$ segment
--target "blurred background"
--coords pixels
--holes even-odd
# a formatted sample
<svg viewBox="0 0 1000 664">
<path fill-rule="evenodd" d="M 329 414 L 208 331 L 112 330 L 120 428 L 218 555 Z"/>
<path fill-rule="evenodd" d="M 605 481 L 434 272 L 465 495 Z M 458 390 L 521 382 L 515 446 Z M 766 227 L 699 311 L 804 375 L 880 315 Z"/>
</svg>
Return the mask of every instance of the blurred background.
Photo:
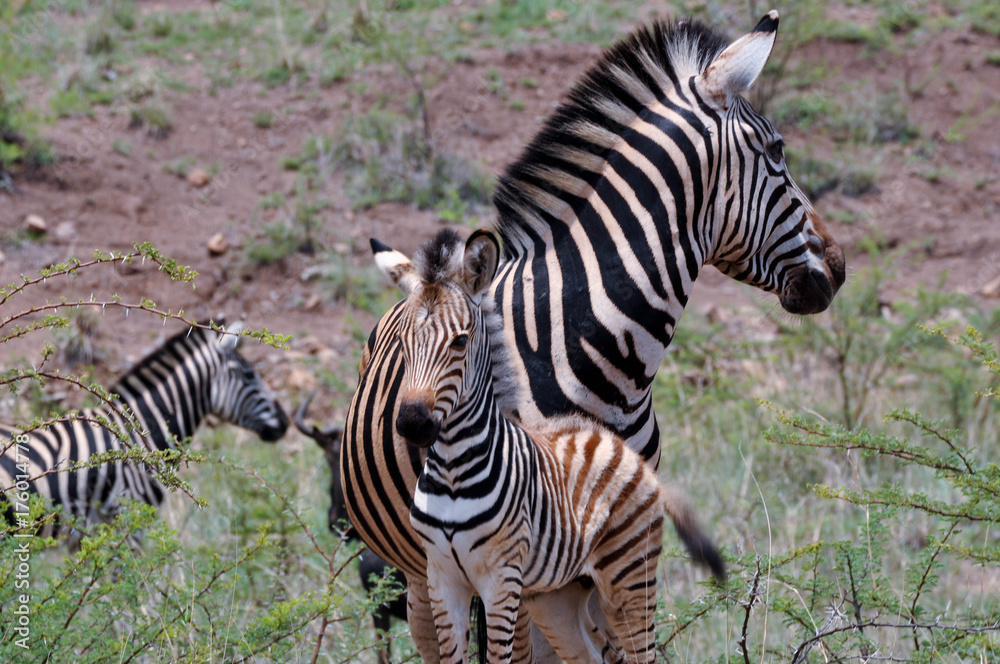
<svg viewBox="0 0 1000 664">
<path fill-rule="evenodd" d="M 995 529 L 997 431 L 996 368 L 968 325 L 990 342 L 1000 326 L 1000 6 L 994 0 L 781 3 L 779 39 L 764 74 L 747 98 L 783 132 L 789 169 L 847 253 L 848 282 L 828 313 L 804 321 L 782 313 L 775 300 L 705 269 L 654 389 L 664 443 L 662 476 L 690 493 L 705 524 L 736 562 L 728 590 L 697 585 L 703 576 L 684 560 L 669 532 L 659 619 L 661 654 L 673 661 L 924 661 L 997 661 L 1000 576 Z M 356 383 L 361 347 L 375 321 L 398 297 L 370 263 L 369 236 L 408 253 L 444 225 L 466 232 L 493 223 L 492 185 L 603 49 L 648 20 L 693 15 L 736 39 L 773 6 L 757 2 L 581 2 L 534 0 L 0 0 L 0 285 L 99 250 L 128 252 L 140 241 L 199 273 L 194 287 L 167 279 L 152 261 L 100 265 L 0 298 L 0 354 L 5 372 L 37 363 L 47 343 L 59 369 L 107 384 L 180 327 L 153 315 L 89 308 L 69 311 L 61 329 L 12 336 L 12 316 L 46 301 L 119 298 L 200 319 L 224 317 L 292 336 L 284 350 L 247 341 L 241 347 L 291 411 L 317 389 L 311 416 L 325 427 L 342 421 Z M 149 661 L 375 661 L 374 638 L 350 557 L 357 551 L 326 531 L 330 479 L 323 452 L 293 431 L 276 448 L 259 446 L 249 433 L 205 429 L 192 444 L 211 459 L 182 470 L 206 510 L 177 493 L 158 519 L 144 522 L 163 564 L 143 569 L 148 584 L 121 591 L 138 613 L 107 624 L 94 604 L 52 624 L 142 643 Z M 61 383 L 19 383 L 6 372 L 0 418 L 21 421 L 84 403 L 86 395 Z M 39 551 L 40 586 L 50 592 L 75 574 L 71 556 Z M 985 497 L 947 475 L 945 458 L 967 460 L 965 476 L 983 472 Z M 167 615 L 154 597 L 186 591 L 205 606 Z M 51 661 L 104 661 L 93 651 L 62 644 Z M 394 660 L 415 657 L 406 636 L 395 640 Z M 942 632 L 912 626 L 936 620 L 959 630 Z M 927 451 L 900 451 L 924 440 Z"/>
</svg>

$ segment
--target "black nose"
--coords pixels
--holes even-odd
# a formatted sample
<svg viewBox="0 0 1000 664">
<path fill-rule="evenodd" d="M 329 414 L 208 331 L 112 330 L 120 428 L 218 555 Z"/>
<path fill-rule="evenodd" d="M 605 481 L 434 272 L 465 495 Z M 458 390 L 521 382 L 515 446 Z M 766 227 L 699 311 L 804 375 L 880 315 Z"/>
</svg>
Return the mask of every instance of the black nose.
<svg viewBox="0 0 1000 664">
<path fill-rule="evenodd" d="M 274 405 L 277 422 L 273 425 L 264 425 L 258 430 L 258 434 L 261 439 L 266 442 L 275 442 L 284 436 L 289 425 L 289 421 L 287 416 L 281 406 L 276 403 Z"/>
<path fill-rule="evenodd" d="M 441 424 L 433 418 L 425 403 L 421 402 L 402 403 L 396 422 L 397 431 L 409 443 L 418 447 L 428 447 L 434 443 L 440 431 Z"/>
<path fill-rule="evenodd" d="M 795 275 L 788 287 L 779 300 L 783 308 L 790 313 L 800 315 L 806 315 L 819 313 L 827 309 L 835 294 L 835 289 L 825 274 L 816 270 L 808 270 Z"/>
</svg>

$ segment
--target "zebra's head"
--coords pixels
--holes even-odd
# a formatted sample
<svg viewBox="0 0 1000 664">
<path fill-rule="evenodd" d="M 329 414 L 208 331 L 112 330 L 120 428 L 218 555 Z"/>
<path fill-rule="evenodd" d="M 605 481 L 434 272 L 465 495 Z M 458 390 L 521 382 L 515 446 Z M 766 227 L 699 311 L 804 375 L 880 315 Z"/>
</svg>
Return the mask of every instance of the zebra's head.
<svg viewBox="0 0 1000 664">
<path fill-rule="evenodd" d="M 486 332 L 480 304 L 496 273 L 499 257 L 499 245 L 492 233 L 477 230 L 464 245 L 456 232 L 445 230 L 419 249 L 414 262 L 376 240 L 371 242 L 376 264 L 406 295 L 398 333 L 406 370 L 401 385 L 396 431 L 413 446 L 428 447 L 437 440 L 443 424 L 455 410 L 481 371 L 490 372 L 484 336 Z"/>
<path fill-rule="evenodd" d="M 227 334 L 215 333 L 214 346 L 219 358 L 219 366 L 212 380 L 210 397 L 212 413 L 226 421 L 255 432 L 263 441 L 272 442 L 281 438 L 287 430 L 290 421 L 276 398 L 253 367 L 237 350 L 238 336 L 242 328 L 242 323 L 227 327 Z"/>
<path fill-rule="evenodd" d="M 709 215 L 710 252 L 705 260 L 733 278 L 778 295 L 782 308 L 794 314 L 810 314 L 825 311 L 845 279 L 844 254 L 805 195 L 789 175 L 783 152 L 783 139 L 774 126 L 739 95 L 757 80 L 769 57 L 777 35 L 778 13 L 773 10 L 749 33 L 722 50 L 700 74 L 690 77 L 687 84 L 696 97 L 699 109 L 711 118 L 707 124 L 712 133 L 718 132 L 718 181 Z"/>
</svg>

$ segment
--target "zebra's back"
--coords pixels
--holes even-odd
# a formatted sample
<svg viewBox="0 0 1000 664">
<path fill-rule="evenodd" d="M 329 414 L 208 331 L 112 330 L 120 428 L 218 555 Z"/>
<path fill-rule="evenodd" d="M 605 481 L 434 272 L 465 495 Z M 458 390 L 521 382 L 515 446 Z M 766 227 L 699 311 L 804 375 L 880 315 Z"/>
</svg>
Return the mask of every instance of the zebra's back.
<svg viewBox="0 0 1000 664">
<path fill-rule="evenodd" d="M 120 431 L 127 431 L 124 420 L 116 412 L 97 409 L 86 409 L 73 419 L 56 421 L 49 426 L 25 433 L 9 424 L 0 424 L 0 437 L 11 444 L 0 458 L 0 487 L 11 504 L 7 515 L 16 517 L 22 510 L 24 493 L 39 495 L 51 503 L 61 505 L 66 513 L 91 524 L 111 517 L 119 510 L 121 497 L 134 497 L 159 508 L 165 493 L 161 484 L 144 471 L 117 460 L 69 470 L 74 465 L 85 464 L 96 455 L 124 450 L 123 442 L 108 429 L 96 423 L 100 419 L 105 419 L 117 426 Z M 50 523 L 40 534 L 49 536 L 55 533 Z"/>
</svg>

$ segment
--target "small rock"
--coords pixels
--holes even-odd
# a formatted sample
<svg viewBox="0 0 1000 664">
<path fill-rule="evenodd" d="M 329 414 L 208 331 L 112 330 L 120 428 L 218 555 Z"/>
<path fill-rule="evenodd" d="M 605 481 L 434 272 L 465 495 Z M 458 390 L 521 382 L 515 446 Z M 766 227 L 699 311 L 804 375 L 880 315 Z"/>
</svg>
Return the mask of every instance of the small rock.
<svg viewBox="0 0 1000 664">
<path fill-rule="evenodd" d="M 351 249 L 349 245 L 345 243 L 335 243 L 332 248 L 335 253 L 342 255 L 347 255 L 351 253 Z"/>
<path fill-rule="evenodd" d="M 724 309 L 715 305 L 711 305 L 705 314 L 708 321 L 714 324 L 724 324 L 732 318 L 733 314 L 731 310 Z"/>
<path fill-rule="evenodd" d="M 2 265 L 4 263 L 5 259 L 5 255 L 1 250 L 0 253 L 0 265 Z"/>
<path fill-rule="evenodd" d="M 187 175 L 187 181 L 192 185 L 199 188 L 206 186 L 210 181 L 210 176 L 206 171 L 200 168 L 195 168 Z"/>
<path fill-rule="evenodd" d="M 321 299 L 319 295 L 315 293 L 313 293 L 306 299 L 303 305 L 303 309 L 306 311 L 312 311 L 316 309 L 319 305 L 321 303 Z"/>
<path fill-rule="evenodd" d="M 315 376 L 307 370 L 297 367 L 290 370 L 286 381 L 286 385 L 289 389 L 304 391 L 310 391 L 316 387 L 317 383 Z"/>
<path fill-rule="evenodd" d="M 207 245 L 208 252 L 212 256 L 219 256 L 225 253 L 229 247 L 228 239 L 221 233 L 217 233 L 208 240 Z"/>
<path fill-rule="evenodd" d="M 29 214 L 25 219 L 24 225 L 27 230 L 39 233 L 47 233 L 47 224 L 41 216 L 34 214 Z"/>
<path fill-rule="evenodd" d="M 476 28 L 475 24 L 469 21 L 461 21 L 458 26 L 460 31 L 464 33 L 469 34 L 475 32 Z"/>
<path fill-rule="evenodd" d="M 54 230 L 54 237 L 58 242 L 67 244 L 76 239 L 77 235 L 75 223 L 69 220 L 58 223 Z"/>
<path fill-rule="evenodd" d="M 316 357 L 323 366 L 329 366 L 334 364 L 338 357 L 336 351 L 329 348 L 325 348 L 317 353 Z"/>
<path fill-rule="evenodd" d="M 243 137 L 239 137 L 236 141 L 236 147 L 238 148 L 242 148 L 247 147 L 248 143 L 247 139 Z"/>
<path fill-rule="evenodd" d="M 1000 276 L 985 284 L 981 290 L 981 295 L 992 298 L 1000 298 Z"/>
<path fill-rule="evenodd" d="M 568 17 L 567 11 L 562 10 L 554 9 L 547 11 L 546 16 L 547 20 L 551 22 L 561 22 L 565 21 Z"/>
</svg>

